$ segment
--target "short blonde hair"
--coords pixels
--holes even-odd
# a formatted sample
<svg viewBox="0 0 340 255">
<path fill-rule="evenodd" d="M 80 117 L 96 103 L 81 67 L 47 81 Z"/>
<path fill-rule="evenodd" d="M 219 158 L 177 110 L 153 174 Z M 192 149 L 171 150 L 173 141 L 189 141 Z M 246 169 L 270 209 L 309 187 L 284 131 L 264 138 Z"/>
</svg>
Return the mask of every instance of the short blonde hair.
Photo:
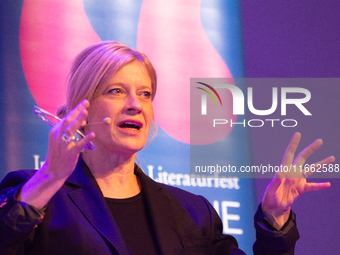
<svg viewBox="0 0 340 255">
<path fill-rule="evenodd" d="M 105 87 L 114 75 L 116 73 L 123 67 L 135 60 L 137 60 L 142 63 L 145 67 L 151 80 L 152 90 L 151 98 L 153 100 L 156 93 L 157 85 L 157 78 L 155 70 L 148 58 L 141 52 L 130 48 L 123 43 L 112 41 L 104 41 L 90 46 L 79 53 L 73 62 L 69 76 L 67 92 L 67 101 L 66 105 L 62 106 L 58 109 L 57 114 L 59 117 L 63 117 L 79 103 L 84 99 L 91 101 L 96 98 Z"/>
</svg>

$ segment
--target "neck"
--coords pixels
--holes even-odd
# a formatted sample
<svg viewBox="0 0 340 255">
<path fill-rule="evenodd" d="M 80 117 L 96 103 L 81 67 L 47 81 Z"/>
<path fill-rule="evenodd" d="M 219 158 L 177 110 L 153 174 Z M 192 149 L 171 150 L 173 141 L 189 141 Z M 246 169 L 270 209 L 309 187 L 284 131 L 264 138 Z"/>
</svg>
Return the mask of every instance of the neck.
<svg viewBox="0 0 340 255">
<path fill-rule="evenodd" d="M 134 163 L 136 154 L 129 155 L 125 154 L 104 154 L 97 151 L 85 151 L 83 155 L 83 159 L 91 171 L 97 182 L 104 196 L 104 197 L 115 198 L 128 198 L 136 195 L 141 192 L 141 187 L 139 181 L 137 177 L 134 173 Z"/>
</svg>

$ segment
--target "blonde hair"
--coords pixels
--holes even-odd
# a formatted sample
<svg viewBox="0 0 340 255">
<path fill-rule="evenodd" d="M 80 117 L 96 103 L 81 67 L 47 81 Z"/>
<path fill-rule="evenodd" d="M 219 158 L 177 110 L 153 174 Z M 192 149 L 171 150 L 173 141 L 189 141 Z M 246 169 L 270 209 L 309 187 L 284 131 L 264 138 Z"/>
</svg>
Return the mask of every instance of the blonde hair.
<svg viewBox="0 0 340 255">
<path fill-rule="evenodd" d="M 151 98 L 153 100 L 156 93 L 157 85 L 157 78 L 155 70 L 148 58 L 141 52 L 130 48 L 123 43 L 112 41 L 105 41 L 103 42 L 97 43 L 85 49 L 77 55 L 72 64 L 69 75 L 67 93 L 67 103 L 59 108 L 57 112 L 58 117 L 65 117 L 68 113 L 71 110 L 84 99 L 86 99 L 91 102 L 94 99 L 99 95 L 114 75 L 116 73 L 123 67 L 135 60 L 137 60 L 142 63 L 145 67 L 151 80 L 152 90 Z"/>
</svg>

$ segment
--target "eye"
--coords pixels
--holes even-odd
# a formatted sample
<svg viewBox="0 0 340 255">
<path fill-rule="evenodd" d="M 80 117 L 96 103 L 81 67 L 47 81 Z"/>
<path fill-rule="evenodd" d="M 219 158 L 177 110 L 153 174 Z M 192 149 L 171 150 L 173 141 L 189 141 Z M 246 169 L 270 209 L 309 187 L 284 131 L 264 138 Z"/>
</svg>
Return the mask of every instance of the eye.
<svg viewBox="0 0 340 255">
<path fill-rule="evenodd" d="M 147 91 L 143 91 L 141 95 L 146 98 L 151 98 L 151 92 Z"/>
<path fill-rule="evenodd" d="M 116 88 L 109 90 L 108 93 L 115 94 L 119 94 L 123 93 L 122 89 L 119 88 Z"/>
</svg>

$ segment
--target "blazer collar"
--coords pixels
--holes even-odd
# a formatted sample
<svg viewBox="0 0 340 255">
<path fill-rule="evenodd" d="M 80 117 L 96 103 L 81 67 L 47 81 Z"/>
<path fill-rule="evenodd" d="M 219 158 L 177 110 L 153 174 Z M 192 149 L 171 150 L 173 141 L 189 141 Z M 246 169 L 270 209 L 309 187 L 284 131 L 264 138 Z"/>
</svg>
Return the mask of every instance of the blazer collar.
<svg viewBox="0 0 340 255">
<path fill-rule="evenodd" d="M 171 195 L 167 191 L 162 184 L 156 182 L 149 177 L 135 164 L 135 174 L 138 176 L 141 183 L 143 192 L 145 199 L 148 212 L 151 216 L 152 224 L 153 229 L 157 239 L 158 247 L 161 251 L 160 254 L 173 254 L 176 244 L 180 245 L 180 241 L 176 229 L 177 229 L 174 212 L 174 206 L 176 207 L 176 202 Z"/>
<path fill-rule="evenodd" d="M 80 158 L 74 171 L 65 183 L 75 185 L 80 188 L 68 194 L 71 199 L 82 212 L 87 219 L 98 232 L 110 242 L 119 254 L 128 254 L 127 248 L 119 229 L 106 203 L 102 193 L 94 177 L 84 161 Z M 162 184 L 156 182 L 149 177 L 135 164 L 135 174 L 139 177 L 142 187 L 143 194 L 145 198 L 147 209 L 151 216 L 153 229 L 157 240 L 157 244 L 161 254 L 173 254 L 174 244 L 181 244 L 176 230 L 177 228 L 173 211 L 173 207 L 176 202 L 168 192 L 167 193 Z"/>
<path fill-rule="evenodd" d="M 92 226 L 116 249 L 119 254 L 129 254 L 124 240 L 120 232 L 119 228 L 114 220 L 101 191 L 94 177 L 84 161 L 80 158 L 74 171 L 68 179 L 67 178 L 66 184 L 71 185 L 75 185 L 79 187 L 77 190 L 73 191 L 68 194 L 70 198 L 83 214 Z"/>
</svg>

